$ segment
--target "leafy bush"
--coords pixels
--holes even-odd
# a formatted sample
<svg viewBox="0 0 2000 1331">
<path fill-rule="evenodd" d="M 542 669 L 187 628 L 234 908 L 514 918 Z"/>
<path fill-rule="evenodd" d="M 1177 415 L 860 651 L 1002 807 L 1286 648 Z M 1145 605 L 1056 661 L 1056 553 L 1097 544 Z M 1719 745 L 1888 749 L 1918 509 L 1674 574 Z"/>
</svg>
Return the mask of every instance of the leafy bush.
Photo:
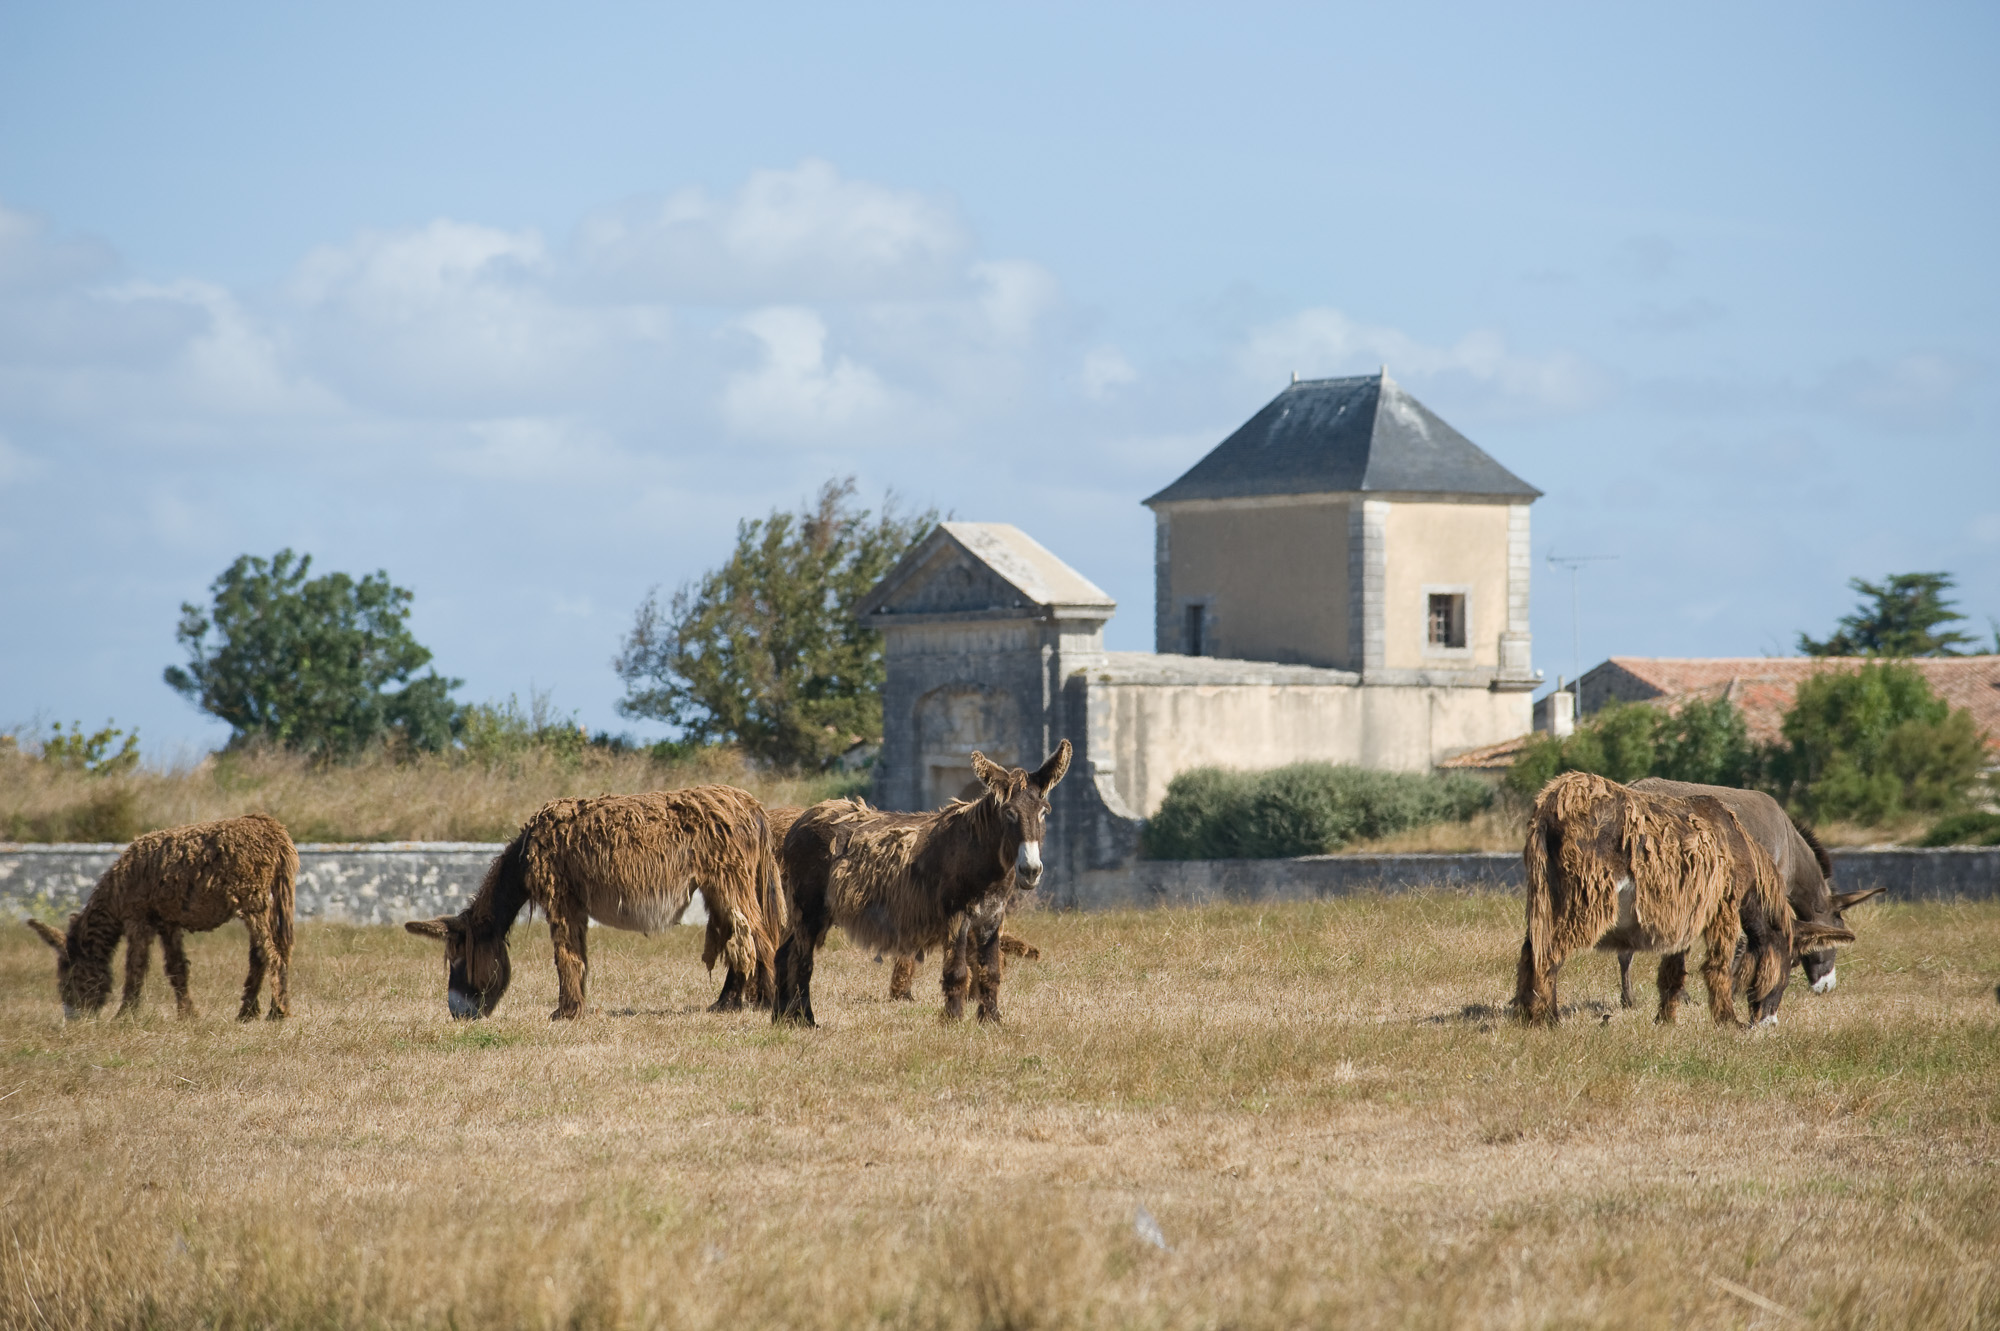
<svg viewBox="0 0 2000 1331">
<path fill-rule="evenodd" d="M 60 721 L 52 724 L 50 737 L 41 744 L 41 761 L 70 769 L 108 776 L 132 770 L 139 762 L 139 741 L 136 729 L 128 734 L 108 721 L 106 726 L 94 733 L 86 734 L 79 720 L 66 734 Z M 122 738 L 123 742 L 116 750 L 111 747 Z"/>
<path fill-rule="evenodd" d="M 1949 816 L 1936 823 L 1918 844 L 1930 847 L 1957 846 L 2000 846 L 2000 813 L 1974 811 Z"/>
<path fill-rule="evenodd" d="M 480 703 L 463 706 L 452 720 L 457 745 L 468 760 L 488 765 L 517 764 L 528 754 L 545 755 L 566 766 L 576 767 L 594 742 L 571 715 L 558 716 L 547 691 L 531 691 L 530 706 L 524 710 L 514 694 L 503 703 Z M 610 748 L 617 742 L 605 735 L 600 746 Z"/>
<path fill-rule="evenodd" d="M 1740 711 L 1726 699 L 1694 699 L 1672 712 L 1653 705 L 1613 703 L 1581 723 L 1569 737 L 1537 735 L 1509 772 L 1506 783 L 1511 790 L 1530 798 L 1550 779 L 1566 771 L 1588 771 L 1625 784 L 1649 775 L 1705 784 L 1749 786 L 1760 764 Z"/>
<path fill-rule="evenodd" d="M 1936 695 L 1920 672 L 1906 664 L 1882 663 L 1817 676 L 1802 683 L 1783 727 L 1785 742 L 1770 755 L 1772 789 L 1805 816 L 1818 821 L 1840 819 L 1876 825 L 1909 812 L 1950 812 L 1962 808 L 1985 760 L 1983 737 L 1966 708 L 1954 709 Z"/>
<path fill-rule="evenodd" d="M 1441 821 L 1461 821 L 1491 805 L 1494 791 L 1485 783 L 1467 774 L 1421 774 L 1386 772 L 1322 763 L 1301 763 L 1262 772 L 1244 772 L 1210 767 L 1193 769 L 1174 777 L 1159 811 L 1147 822 L 1142 853 L 1153 859 L 1275 858 L 1332 852 L 1354 840 L 1370 839 Z"/>
</svg>

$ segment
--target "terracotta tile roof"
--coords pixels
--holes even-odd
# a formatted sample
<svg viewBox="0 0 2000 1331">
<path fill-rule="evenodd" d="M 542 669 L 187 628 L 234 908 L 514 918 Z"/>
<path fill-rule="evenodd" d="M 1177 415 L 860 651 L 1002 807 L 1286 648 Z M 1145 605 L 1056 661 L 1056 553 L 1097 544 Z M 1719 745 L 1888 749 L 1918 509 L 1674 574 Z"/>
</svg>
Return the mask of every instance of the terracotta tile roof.
<svg viewBox="0 0 2000 1331">
<path fill-rule="evenodd" d="M 1779 740 L 1783 717 L 1792 705 L 1799 682 L 1828 670 L 1853 670 L 1868 662 L 1866 658 L 1739 658 L 1683 659 L 1613 657 L 1584 675 L 1579 682 L 1581 707 L 1587 716 L 1611 701 L 1661 701 L 1672 707 L 1688 699 L 1727 697 L 1742 711 L 1752 740 L 1763 743 Z M 2000 655 L 1913 659 L 1907 663 L 1921 671 L 1938 695 L 1955 707 L 1966 707 L 1986 735 L 1989 748 L 2000 754 Z"/>
<path fill-rule="evenodd" d="M 1441 761 L 1437 765 L 1439 769 L 1473 771 L 1503 771 L 1512 767 L 1522 752 L 1535 736 L 1528 734 L 1504 741 L 1472 749 Z"/>
</svg>

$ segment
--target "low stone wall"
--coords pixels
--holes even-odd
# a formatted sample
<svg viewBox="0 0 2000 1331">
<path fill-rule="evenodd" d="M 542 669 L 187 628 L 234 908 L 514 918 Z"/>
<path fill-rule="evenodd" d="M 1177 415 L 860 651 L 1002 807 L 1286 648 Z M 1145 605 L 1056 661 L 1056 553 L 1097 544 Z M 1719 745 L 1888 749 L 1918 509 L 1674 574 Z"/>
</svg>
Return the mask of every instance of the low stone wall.
<svg viewBox="0 0 2000 1331">
<path fill-rule="evenodd" d="M 1313 900 L 1364 892 L 1392 892 L 1437 886 L 1466 891 L 1520 892 L 1523 880 L 1522 860 L 1517 851 L 1458 854 L 1336 855 L 1274 860 L 1194 861 L 1133 861 L 1119 868 L 1084 872 L 1074 889 L 1073 904 L 1082 910 L 1215 903 Z M 1837 891 L 1885 887 L 1890 899 L 1901 901 L 1982 900 L 2000 898 L 2000 848 L 1940 848 L 1867 847 L 1832 851 Z"/>
<path fill-rule="evenodd" d="M 299 845 L 300 869 L 297 884 L 297 917 L 360 924 L 397 924 L 409 919 L 456 913 L 472 898 L 493 858 L 504 848 L 500 844 L 403 842 L 399 843 L 322 843 Z M 59 916 L 77 908 L 124 847 L 113 844 L 0 844 L 0 919 L 28 915 Z M 683 924 L 701 924 L 707 919 L 699 896 L 683 915 Z"/>
<path fill-rule="evenodd" d="M 1196 861 L 1133 861 L 1119 868 L 1086 872 L 1059 903 L 1067 908 L 1094 909 L 1312 900 L 1366 892 L 1396 892 L 1424 886 L 1469 891 L 1519 892 L 1522 880 L 1521 856 L 1513 851 L 1468 854 L 1338 855 L 1272 860 Z M 395 924 L 405 920 L 454 913 L 470 900 L 500 845 L 480 843 L 381 843 L 301 845 L 297 917 L 361 924 Z M 1832 851 L 1839 891 L 1885 886 L 1891 899 L 1906 901 L 2000 898 L 2000 847 L 1927 849 L 1872 847 Z M 31 914 L 56 917 L 76 908 L 123 848 L 119 845 L 0 845 L 0 920 Z M 706 922 L 699 896 L 682 919 L 687 925 Z"/>
</svg>

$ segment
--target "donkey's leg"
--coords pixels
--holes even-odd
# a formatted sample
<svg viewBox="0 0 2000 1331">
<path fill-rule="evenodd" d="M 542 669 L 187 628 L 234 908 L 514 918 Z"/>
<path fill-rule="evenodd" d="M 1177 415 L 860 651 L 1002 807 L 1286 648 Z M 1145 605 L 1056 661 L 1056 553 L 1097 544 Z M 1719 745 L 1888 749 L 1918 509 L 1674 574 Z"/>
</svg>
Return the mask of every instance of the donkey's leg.
<svg viewBox="0 0 2000 1331">
<path fill-rule="evenodd" d="M 998 998 L 1002 969 L 999 928 L 995 926 L 992 931 L 979 939 L 977 975 L 977 1018 L 983 1022 L 998 1023 L 1001 1019 Z"/>
<path fill-rule="evenodd" d="M 179 927 L 169 926 L 160 930 L 164 969 L 175 995 L 178 1015 L 184 1018 L 194 1018 L 197 1014 L 189 994 L 189 962 L 185 951 L 183 931 Z"/>
<path fill-rule="evenodd" d="M 1743 958 L 1732 977 L 1748 998 L 1750 1020 L 1753 1024 L 1774 1023 L 1789 979 L 1790 963 L 1788 942 L 1761 911 L 1754 908 L 1742 918 L 1746 945 Z"/>
<path fill-rule="evenodd" d="M 810 989 L 817 946 L 824 939 L 826 930 L 822 928 L 815 937 L 803 923 L 794 927 L 779 949 L 774 967 L 778 992 L 772 1007 L 772 1022 L 810 1026 L 816 1025 L 812 1008 Z"/>
<path fill-rule="evenodd" d="M 971 931 L 968 925 L 962 923 L 946 947 L 941 982 L 944 998 L 944 1007 L 940 1020 L 950 1022 L 962 1019 L 964 1003 L 970 981 L 970 970 L 968 954 Z"/>
<path fill-rule="evenodd" d="M 581 1016 L 586 991 L 588 918 L 579 908 L 569 907 L 562 914 L 550 913 L 550 930 L 559 985 L 559 1005 L 551 1014 L 551 1020 L 569 1020 Z"/>
<path fill-rule="evenodd" d="M 1741 930 L 1741 922 L 1734 902 L 1723 902 L 1703 932 L 1705 951 L 1702 972 L 1712 1018 L 1718 1025 L 1741 1026 L 1735 1008 L 1735 991 L 1731 975 L 1737 938 Z"/>
<path fill-rule="evenodd" d="M 1633 951 L 1620 949 L 1617 954 L 1620 971 L 1620 1008 L 1630 1009 L 1635 1006 L 1631 980 L 1631 968 L 1634 955 Z"/>
<path fill-rule="evenodd" d="M 756 939 L 739 940 L 736 934 L 751 932 L 739 929 L 730 911 L 711 905 L 709 925 L 710 946 L 715 948 L 724 962 L 725 977 L 720 994 L 708 1008 L 710 1012 L 738 1011 L 745 1007 L 745 990 L 748 977 L 739 967 L 737 959 L 746 940 L 754 951 Z"/>
<path fill-rule="evenodd" d="M 1675 1020 L 1680 1002 L 1685 989 L 1686 973 L 1686 950 L 1662 956 L 1655 979 L 1660 999 L 1655 1021 L 1662 1024 L 1672 1024 Z"/>
<path fill-rule="evenodd" d="M 126 972 L 121 1004 L 117 1015 L 122 1016 L 135 1011 L 139 1005 L 144 979 L 149 963 L 154 930 L 152 924 L 142 921 L 132 921 L 127 924 L 125 932 L 126 954 Z"/>
<path fill-rule="evenodd" d="M 289 966 L 295 934 L 292 930 L 285 930 L 281 936 L 274 936 L 269 949 L 270 965 L 269 975 L 270 1001 L 267 1017 L 271 1020 L 282 1020 L 289 1016 L 289 997 L 288 990 Z"/>
<path fill-rule="evenodd" d="M 890 1000 L 914 1002 L 912 989 L 917 958 L 910 954 L 897 954 L 894 958 L 891 975 L 889 994 Z"/>
<path fill-rule="evenodd" d="M 239 1022 L 255 1021 L 259 1014 L 259 1003 L 263 982 L 275 948 L 266 918 L 253 910 L 242 917 L 249 936 L 249 965 L 237 1018 Z"/>
</svg>

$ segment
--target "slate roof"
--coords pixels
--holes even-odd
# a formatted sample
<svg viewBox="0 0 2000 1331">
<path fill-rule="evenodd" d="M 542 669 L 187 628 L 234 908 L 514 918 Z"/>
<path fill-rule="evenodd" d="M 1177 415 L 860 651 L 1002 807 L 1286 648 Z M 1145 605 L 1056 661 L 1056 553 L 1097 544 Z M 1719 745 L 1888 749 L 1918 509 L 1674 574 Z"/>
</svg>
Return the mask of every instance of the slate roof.
<svg viewBox="0 0 2000 1331">
<path fill-rule="evenodd" d="M 1172 484 L 1144 501 L 1147 505 L 1176 501 L 1336 492 L 1405 492 L 1534 500 L 1543 493 L 1518 478 L 1396 384 L 1384 371 L 1376 375 L 1295 382 Z"/>
<path fill-rule="evenodd" d="M 1691 699 L 1727 698 L 1742 712 L 1750 738 L 1763 744 L 1781 740 L 1783 718 L 1793 704 L 1800 682 L 1826 670 L 1854 670 L 1869 662 L 1864 658 L 1831 657 L 1674 659 L 1613 657 L 1584 674 L 1579 686 L 1584 713 L 1594 713 L 1613 700 L 1653 702 L 1673 709 Z M 1952 706 L 1970 709 L 1975 724 L 1986 732 L 1989 752 L 2000 760 L 2000 655 L 1918 658 L 1904 662 L 1920 671 L 1940 698 Z"/>
<path fill-rule="evenodd" d="M 906 613 L 958 613 L 1032 608 L 1086 614 L 1100 612 L 1107 619 L 1116 606 L 1116 601 L 1025 533 L 1008 523 L 942 522 L 904 556 L 856 607 L 860 616 Z"/>
</svg>

